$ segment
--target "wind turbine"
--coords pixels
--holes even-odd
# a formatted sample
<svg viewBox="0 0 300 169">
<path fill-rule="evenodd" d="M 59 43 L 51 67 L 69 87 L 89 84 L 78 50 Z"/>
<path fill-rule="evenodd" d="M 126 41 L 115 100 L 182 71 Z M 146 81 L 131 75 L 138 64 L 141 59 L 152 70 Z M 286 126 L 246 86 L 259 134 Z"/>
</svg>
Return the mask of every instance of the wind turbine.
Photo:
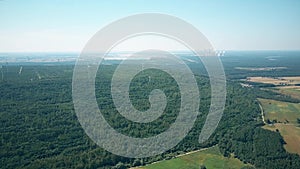
<svg viewBox="0 0 300 169">
<path fill-rule="evenodd" d="M 2 82 L 4 80 L 3 67 L 3 65 L 1 65 L 1 70 L 2 78 Z"/>
</svg>

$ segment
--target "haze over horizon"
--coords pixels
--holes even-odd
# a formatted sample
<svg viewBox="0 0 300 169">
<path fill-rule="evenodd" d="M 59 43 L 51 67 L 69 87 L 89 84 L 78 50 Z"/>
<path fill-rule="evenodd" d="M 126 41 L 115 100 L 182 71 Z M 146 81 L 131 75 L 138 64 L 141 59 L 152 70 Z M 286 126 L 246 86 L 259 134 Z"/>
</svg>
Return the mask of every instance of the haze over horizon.
<svg viewBox="0 0 300 169">
<path fill-rule="evenodd" d="M 179 1 L 111 1 L 105 2 L 95 1 L 89 3 L 82 1 L 39 1 L 35 0 L 21 1 L 5 0 L 0 2 L 0 18 L 1 22 L 0 33 L 0 52 L 79 52 L 93 35 L 104 26 L 118 19 L 131 15 L 141 13 L 162 13 L 172 15 L 180 18 L 190 23 L 200 30 L 209 40 L 217 50 L 300 50 L 300 1 L 294 0 L 288 0 L 284 1 L 276 0 L 270 0 L 260 1 L 256 0 L 249 2 L 233 0 L 222 2 L 214 0 L 210 1 L 191 1 L 187 2 Z M 117 51 L 132 50 L 140 50 L 149 47 L 170 50 L 184 50 L 183 47 L 167 39 L 163 39 L 159 37 L 145 37 L 141 38 L 137 38 L 125 43 L 116 49 Z"/>
</svg>

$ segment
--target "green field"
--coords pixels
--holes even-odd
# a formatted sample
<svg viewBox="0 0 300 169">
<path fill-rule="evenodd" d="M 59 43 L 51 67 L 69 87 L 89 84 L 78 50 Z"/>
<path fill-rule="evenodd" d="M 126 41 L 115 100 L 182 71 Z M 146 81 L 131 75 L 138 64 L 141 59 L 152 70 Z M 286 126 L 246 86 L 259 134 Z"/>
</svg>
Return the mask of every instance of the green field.
<svg viewBox="0 0 300 169">
<path fill-rule="evenodd" d="M 277 120 L 277 123 L 276 123 L 272 125 L 267 125 L 263 127 L 263 128 L 274 131 L 278 130 L 283 137 L 286 143 L 285 148 L 288 152 L 293 153 L 298 153 L 300 156 L 300 130 L 299 125 L 297 122 L 297 118 L 300 118 L 300 104 L 294 103 L 284 102 L 266 99 L 258 99 L 261 103 L 264 110 L 265 118 L 265 119 L 269 119 L 270 121 Z"/>
<path fill-rule="evenodd" d="M 170 160 L 166 160 L 155 163 L 142 167 L 138 168 L 141 169 L 170 169 L 199 169 L 201 165 L 203 165 L 208 169 L 239 169 L 248 165 L 235 158 L 228 158 L 223 156 L 220 152 L 218 146 L 215 146 L 210 148 L 192 153 L 180 156 Z"/>
<path fill-rule="evenodd" d="M 266 121 L 268 119 L 272 121 L 275 120 L 278 122 L 284 123 L 285 122 L 295 124 L 297 123 L 297 118 L 300 118 L 300 104 L 294 103 L 285 102 L 272 100 L 268 99 L 259 99 L 259 100 L 263 107 L 265 115 L 265 116 Z"/>
</svg>

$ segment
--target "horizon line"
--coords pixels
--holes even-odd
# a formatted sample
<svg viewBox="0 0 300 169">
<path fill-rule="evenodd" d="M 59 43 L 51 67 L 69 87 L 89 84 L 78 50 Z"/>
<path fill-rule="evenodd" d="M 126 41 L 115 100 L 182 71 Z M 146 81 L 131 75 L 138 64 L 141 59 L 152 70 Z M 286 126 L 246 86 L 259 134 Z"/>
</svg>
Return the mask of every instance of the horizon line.
<svg viewBox="0 0 300 169">
<path fill-rule="evenodd" d="M 259 51 L 277 51 L 281 52 L 288 51 L 300 51 L 300 49 L 249 49 L 245 50 L 241 49 L 242 50 L 235 50 L 231 49 L 227 50 L 225 49 L 219 50 L 217 49 L 213 51 L 223 51 L 227 52 L 234 51 L 242 52 Z M 81 51 L 0 51 L 0 53 L 33 53 L 81 53 Z M 138 51 L 115 51 L 111 52 L 108 53 L 125 53 L 140 52 Z M 167 50 L 165 51 L 174 52 L 191 52 L 193 51 L 187 50 Z"/>
</svg>

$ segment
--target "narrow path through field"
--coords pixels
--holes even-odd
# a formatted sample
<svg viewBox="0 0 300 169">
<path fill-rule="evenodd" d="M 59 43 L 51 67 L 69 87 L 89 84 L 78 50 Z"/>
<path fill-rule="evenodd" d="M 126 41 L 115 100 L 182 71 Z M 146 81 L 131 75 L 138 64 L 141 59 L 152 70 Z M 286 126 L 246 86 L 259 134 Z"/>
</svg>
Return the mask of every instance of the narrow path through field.
<svg viewBox="0 0 300 169">
<path fill-rule="evenodd" d="M 264 111 L 260 103 L 258 103 L 261 110 L 261 114 L 263 123 L 266 124 L 264 116 Z"/>
<path fill-rule="evenodd" d="M 204 150 L 209 149 L 207 148 L 203 148 L 201 149 L 189 152 L 182 154 L 180 154 L 174 157 L 178 157 L 190 154 L 198 152 Z M 210 146 L 209 148 L 211 148 Z"/>
</svg>

